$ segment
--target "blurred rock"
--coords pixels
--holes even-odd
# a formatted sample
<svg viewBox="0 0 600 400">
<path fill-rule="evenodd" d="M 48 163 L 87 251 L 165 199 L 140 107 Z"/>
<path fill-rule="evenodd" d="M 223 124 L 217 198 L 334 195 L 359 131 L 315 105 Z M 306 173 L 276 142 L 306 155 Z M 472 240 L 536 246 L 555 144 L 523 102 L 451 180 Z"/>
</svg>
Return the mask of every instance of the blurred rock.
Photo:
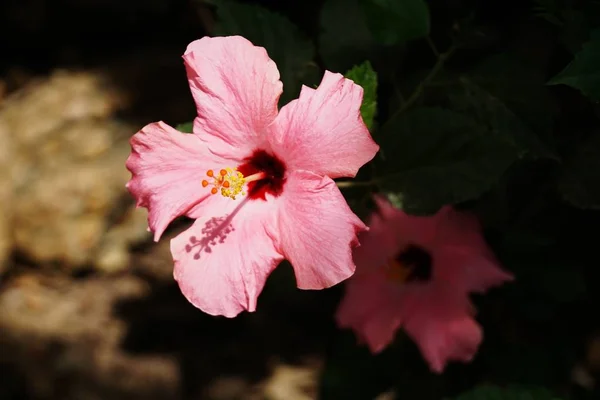
<svg viewBox="0 0 600 400">
<path fill-rule="evenodd" d="M 600 373 L 600 330 L 592 334 L 587 343 L 586 359 L 586 363 L 593 372 Z"/>
<path fill-rule="evenodd" d="M 150 236 L 147 230 L 147 214 L 145 210 L 137 209 L 134 207 L 128 207 L 126 213 L 122 216 L 121 220 L 108 231 L 99 247 L 96 255 L 95 264 L 98 269 L 108 273 L 115 272 L 130 264 L 130 260 L 129 245 L 133 243 L 139 243 L 149 238 Z M 165 258 L 161 266 L 162 270 L 168 272 L 167 277 L 172 280 L 172 259 L 169 248 L 169 259 Z"/>
<path fill-rule="evenodd" d="M 227 400 L 231 399 L 250 400 L 259 400 L 263 399 L 276 400 L 310 400 L 318 398 L 318 392 L 319 376 L 322 369 L 321 362 L 312 362 L 305 365 L 290 365 L 285 363 L 275 362 L 268 377 L 258 383 L 254 383 L 242 376 L 229 376 L 217 378 L 207 389 L 202 397 L 213 400 Z"/>
<path fill-rule="evenodd" d="M 398 398 L 395 392 L 393 391 L 387 391 L 377 396 L 374 400 L 395 400 Z"/>
<path fill-rule="evenodd" d="M 201 398 L 204 398 L 214 400 L 229 400 L 233 399 L 254 400 L 260 400 L 261 398 L 258 392 L 246 378 L 232 376 L 234 377 L 220 377 L 208 388 Z"/>
<path fill-rule="evenodd" d="M 6 267 L 6 260 L 12 246 L 11 220 L 13 203 L 12 198 L 12 180 L 10 168 L 11 164 L 11 156 L 13 153 L 13 140 L 5 126 L 4 127 L 0 119 L 0 204 L 2 204 L 2 212 L 0 212 L 0 275 Z"/>
<path fill-rule="evenodd" d="M 266 398 L 274 400 L 309 400 L 318 398 L 318 392 L 319 376 L 321 368 L 318 364 L 312 363 L 314 365 L 296 366 L 281 364 L 275 367 L 272 374 L 263 385 L 263 394 L 262 398 Z"/>
<path fill-rule="evenodd" d="M 13 148 L 8 155 L 13 190 L 12 227 L 10 234 L 14 239 L 16 250 L 30 261 L 40 263 L 57 262 L 69 269 L 92 265 L 105 272 L 114 272 L 125 268 L 129 261 L 128 249 L 130 245 L 148 238 L 145 210 L 135 210 L 132 201 L 124 186 L 130 176 L 124 165 L 130 150 L 127 140 L 138 128 L 114 121 L 113 114 L 123 106 L 125 97 L 111 88 L 110 81 L 98 73 L 57 71 L 48 79 L 35 82 L 6 99 L 0 112 L 0 138 L 7 136 L 13 139 Z"/>
<path fill-rule="evenodd" d="M 586 366 L 579 363 L 575 364 L 571 371 L 571 378 L 572 382 L 589 391 L 593 390 L 596 384 L 596 381 Z"/>
<path fill-rule="evenodd" d="M 170 241 L 181 232 L 185 231 L 193 223 L 191 221 L 177 221 L 173 223 L 171 228 L 164 233 L 160 241 L 149 246 L 144 246 L 141 251 L 137 251 L 132 254 L 132 262 L 130 268 L 132 272 L 150 279 L 154 281 L 165 282 L 173 282 L 173 259 L 170 249 Z"/>
<path fill-rule="evenodd" d="M 162 399 L 177 398 L 180 384 L 178 365 L 175 359 L 169 356 L 128 354 L 120 347 L 128 325 L 113 315 L 113 309 L 118 301 L 143 297 L 149 291 L 143 281 L 131 277 L 72 280 L 59 276 L 42 276 L 29 273 L 21 275 L 9 282 L 0 294 L 0 343 L 2 347 L 0 362 L 9 362 L 16 365 L 29 383 L 29 389 L 35 398 L 106 399 Z"/>
</svg>

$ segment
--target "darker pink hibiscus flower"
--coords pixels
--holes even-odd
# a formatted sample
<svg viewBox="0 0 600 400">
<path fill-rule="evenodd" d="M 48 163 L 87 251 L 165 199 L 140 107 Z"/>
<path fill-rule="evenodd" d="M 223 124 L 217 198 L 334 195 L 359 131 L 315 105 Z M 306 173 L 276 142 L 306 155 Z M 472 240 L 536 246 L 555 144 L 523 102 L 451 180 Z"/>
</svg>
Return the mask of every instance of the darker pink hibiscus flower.
<svg viewBox="0 0 600 400">
<path fill-rule="evenodd" d="M 371 216 L 368 232 L 359 236 L 362 245 L 353 252 L 358 271 L 347 283 L 346 292 L 337 312 L 336 318 L 339 326 L 353 329 L 361 341 L 365 342 L 374 353 L 380 352 L 393 341 L 396 332 L 401 326 L 417 344 L 433 371 L 441 373 L 449 360 L 468 362 L 473 358 L 482 339 L 482 330 L 474 319 L 474 308 L 469 299 L 469 293 L 483 293 L 490 288 L 512 280 L 512 276 L 501 269 L 483 238 L 477 220 L 470 214 L 458 212 L 447 206 L 431 217 L 410 216 L 392 206 L 387 200 L 377 197 L 378 211 Z"/>
<path fill-rule="evenodd" d="M 184 215 L 195 219 L 194 225 L 171 241 L 171 249 L 175 264 L 174 275 L 187 299 L 197 307 L 210 314 L 232 317 L 244 310 L 254 311 L 258 297 L 270 272 L 285 258 L 293 264 L 299 289 L 322 289 L 336 284 L 352 275 L 355 269 L 351 248 L 357 244 L 357 233 L 367 228 L 351 211 L 332 178 L 355 176 L 359 168 L 374 157 L 378 149 L 363 122 L 359 111 L 363 93 L 362 88 L 339 74 L 326 72 L 318 89 L 303 87 L 299 97 L 278 111 L 277 106 L 282 87 L 277 68 L 264 49 L 237 35 L 233 37 L 202 38 L 190 44 L 183 56 L 191 89 L 198 111 L 191 134 L 181 133 L 162 122 L 147 125 L 131 138 L 132 152 L 126 164 L 132 175 L 128 188 L 140 206 L 148 209 L 149 226 L 157 241 L 172 219 Z"/>
</svg>

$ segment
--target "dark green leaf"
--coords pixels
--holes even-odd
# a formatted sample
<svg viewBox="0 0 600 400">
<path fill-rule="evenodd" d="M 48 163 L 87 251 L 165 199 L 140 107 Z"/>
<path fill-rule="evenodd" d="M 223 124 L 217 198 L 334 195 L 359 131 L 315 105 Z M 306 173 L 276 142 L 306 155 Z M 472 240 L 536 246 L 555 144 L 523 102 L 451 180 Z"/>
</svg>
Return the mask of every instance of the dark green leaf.
<svg viewBox="0 0 600 400">
<path fill-rule="evenodd" d="M 491 133 L 472 119 L 456 112 L 439 108 L 422 108 L 416 109 L 392 119 L 386 124 L 382 133 L 382 156 L 385 161 L 385 168 L 390 175 L 381 184 L 387 192 L 401 192 L 403 208 L 408 212 L 419 214 L 434 212 L 445 204 L 451 204 L 475 198 L 490 188 L 518 156 L 516 148 L 504 138 Z"/>
<path fill-rule="evenodd" d="M 342 70 L 370 58 L 376 43 L 363 18 L 362 12 L 358 4 L 358 0 L 326 0 L 321 10 L 320 19 L 321 32 L 318 39 L 319 43 L 319 51 L 326 66 L 332 70 Z"/>
<path fill-rule="evenodd" d="M 362 117 L 369 130 L 372 129 L 377 106 L 377 74 L 373 69 L 369 61 L 367 61 L 362 64 L 354 67 L 345 74 L 346 78 L 350 79 L 362 87 L 364 91 L 362 104 L 360 109 Z"/>
<path fill-rule="evenodd" d="M 558 186 L 563 198 L 576 207 L 587 209 L 600 209 L 600 135 L 593 135 L 586 141 L 581 144 L 572 158 L 570 162 L 566 163 L 559 179 Z"/>
<path fill-rule="evenodd" d="M 456 34 L 455 41 L 461 49 L 476 49 L 488 47 L 498 40 L 500 36 L 499 32 L 493 26 L 478 25 L 476 26 L 472 26 L 460 27 L 460 30 Z"/>
<path fill-rule="evenodd" d="M 470 115 L 479 123 L 495 135 L 501 136 L 508 140 L 519 149 L 519 156 L 530 155 L 534 157 L 547 157 L 554 158 L 555 156 L 533 131 L 501 100 L 466 77 L 462 77 L 463 85 L 449 95 L 454 109 L 463 113 Z"/>
<path fill-rule="evenodd" d="M 591 20 L 589 12 L 581 10 L 569 9 L 564 9 L 561 14 L 561 18 L 563 22 L 561 32 L 561 41 L 568 50 L 573 54 L 580 51 L 584 43 L 588 41 L 591 29 L 594 24 Z"/>
<path fill-rule="evenodd" d="M 321 74 L 318 67 L 313 61 L 315 53 L 313 43 L 293 23 L 283 16 L 265 9 L 259 6 L 243 4 L 228 0 L 211 0 L 211 3 L 217 5 L 217 21 L 214 34 L 218 36 L 235 35 L 242 35 L 256 45 L 265 47 L 269 55 L 276 63 L 280 73 L 284 88 L 280 103 L 284 104 L 297 96 L 303 83 L 310 85 L 317 82 L 317 76 Z"/>
<path fill-rule="evenodd" d="M 499 99 L 532 129 L 539 132 L 546 132 L 551 130 L 553 126 L 552 105 L 549 93 L 544 84 L 544 71 L 529 65 L 508 54 L 500 54 L 488 58 L 476 66 L 471 72 L 472 79 L 477 84 Z"/>
<path fill-rule="evenodd" d="M 521 151 L 521 155 L 527 154 L 533 157 L 542 157 L 555 158 L 552 134 L 553 122 L 552 104 L 540 71 L 530 67 L 507 55 L 497 55 L 489 58 L 477 66 L 468 74 L 460 78 L 461 85 L 451 92 L 451 101 L 456 109 L 473 116 L 482 124 L 488 125 L 491 131 L 510 139 Z"/>
<path fill-rule="evenodd" d="M 541 387 L 530 387 L 510 386 L 505 388 L 489 385 L 481 385 L 470 391 L 455 398 L 455 400 L 561 400 L 558 396 L 553 395 L 549 390 Z"/>
<path fill-rule="evenodd" d="M 556 159 L 556 147 L 553 134 L 554 126 L 555 105 L 544 82 L 542 71 L 520 62 L 507 54 L 490 57 L 467 72 L 460 74 L 442 70 L 426 87 L 421 103 L 425 105 L 442 104 L 455 111 L 470 116 L 493 133 L 502 136 L 519 148 L 520 156 Z M 411 93 L 424 78 L 429 71 L 419 71 L 405 78 L 400 89 L 405 93 Z"/>
<path fill-rule="evenodd" d="M 591 38 L 575 56 L 575 58 L 566 68 L 549 81 L 549 85 L 564 84 L 580 90 L 585 95 L 589 97 L 593 100 L 600 101 L 600 29 L 592 30 Z"/>
<path fill-rule="evenodd" d="M 534 15 L 545 20 L 555 27 L 559 29 L 560 41 L 571 53 L 575 53 L 581 50 L 581 46 L 588 40 L 591 28 L 598 25 L 599 10 L 597 2 L 583 2 L 574 7 L 574 3 L 569 1 L 559 0 L 534 0 L 538 5 L 533 8 Z"/>
<path fill-rule="evenodd" d="M 336 400 L 340 399 L 351 400 L 372 399 L 389 388 L 401 367 L 403 358 L 398 345 L 389 347 L 381 353 L 373 355 L 366 346 L 357 344 L 357 339 L 351 331 L 344 331 L 336 335 L 320 380 L 318 398 L 325 400 Z"/>
<path fill-rule="evenodd" d="M 563 25 L 559 15 L 561 11 L 559 1 L 555 0 L 535 0 L 533 2 L 536 4 L 533 8 L 533 13 L 536 17 L 544 19 L 550 23 L 559 26 Z"/>
<path fill-rule="evenodd" d="M 189 123 L 185 123 L 177 125 L 176 128 L 178 131 L 186 133 L 192 133 L 193 131 L 193 122 L 187 122 Z"/>
<path fill-rule="evenodd" d="M 429 11 L 425 0 L 359 0 L 365 15 L 366 21 L 369 28 L 377 40 L 386 45 L 398 44 L 429 35 L 430 23 Z"/>
</svg>

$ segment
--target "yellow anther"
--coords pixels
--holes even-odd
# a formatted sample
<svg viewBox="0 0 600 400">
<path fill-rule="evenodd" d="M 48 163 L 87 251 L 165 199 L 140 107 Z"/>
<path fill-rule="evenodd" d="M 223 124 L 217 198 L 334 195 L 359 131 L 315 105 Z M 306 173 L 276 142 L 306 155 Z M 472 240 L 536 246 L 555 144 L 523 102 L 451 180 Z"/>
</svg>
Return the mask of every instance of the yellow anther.
<svg viewBox="0 0 600 400">
<path fill-rule="evenodd" d="M 224 170 L 227 174 L 223 175 L 223 183 L 221 186 L 221 193 L 224 197 L 228 197 L 235 200 L 236 196 L 240 194 L 245 196 L 244 187 L 246 181 L 242 173 L 234 169 L 228 168 L 221 171 L 221 175 Z"/>
<path fill-rule="evenodd" d="M 226 168 L 220 170 L 218 175 L 216 177 L 213 170 L 208 170 L 206 175 L 213 178 L 211 193 L 216 194 L 220 191 L 221 195 L 235 200 L 237 195 L 245 195 L 244 187 L 246 180 L 243 174 L 235 169 L 230 168 Z M 201 185 L 205 187 L 209 185 L 209 181 L 203 180 Z"/>
</svg>

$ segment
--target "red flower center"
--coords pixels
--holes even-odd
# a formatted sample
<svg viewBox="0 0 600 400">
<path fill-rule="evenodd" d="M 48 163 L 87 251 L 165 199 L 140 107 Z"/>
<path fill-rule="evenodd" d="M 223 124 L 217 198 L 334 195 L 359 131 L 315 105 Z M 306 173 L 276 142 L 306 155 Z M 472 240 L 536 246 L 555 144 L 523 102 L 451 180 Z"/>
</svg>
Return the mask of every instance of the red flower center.
<svg viewBox="0 0 600 400">
<path fill-rule="evenodd" d="M 431 253 L 419 246 L 411 245 L 405 247 L 396 257 L 391 259 L 383 267 L 387 279 L 392 282 L 402 284 L 413 282 L 426 282 L 430 280 L 432 276 L 432 269 L 433 265 Z"/>
<path fill-rule="evenodd" d="M 429 281 L 431 279 L 432 273 L 433 262 L 431 254 L 425 249 L 419 246 L 411 244 L 406 247 L 403 251 L 399 253 L 395 260 L 401 265 L 402 265 L 409 269 L 408 275 L 406 278 L 406 282 L 416 281 L 425 282 Z"/>
<path fill-rule="evenodd" d="M 245 162 L 236 169 L 246 177 L 258 174 L 264 175 L 261 179 L 249 182 L 247 183 L 248 191 L 248 198 L 253 199 L 261 199 L 266 200 L 266 192 L 276 197 L 282 193 L 284 184 L 286 179 L 285 177 L 286 167 L 283 161 L 263 150 L 255 150 L 251 155 L 244 160 Z"/>
</svg>

